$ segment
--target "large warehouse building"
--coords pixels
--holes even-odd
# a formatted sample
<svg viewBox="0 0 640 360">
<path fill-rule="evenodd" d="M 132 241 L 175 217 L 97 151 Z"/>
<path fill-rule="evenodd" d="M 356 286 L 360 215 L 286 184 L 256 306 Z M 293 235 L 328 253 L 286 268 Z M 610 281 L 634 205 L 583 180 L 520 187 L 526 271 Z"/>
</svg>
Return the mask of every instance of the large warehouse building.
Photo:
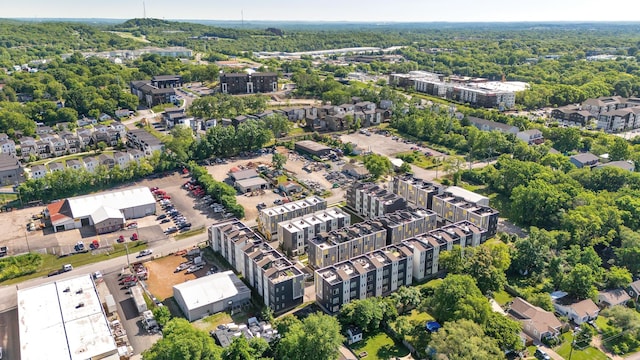
<svg viewBox="0 0 640 360">
<path fill-rule="evenodd" d="M 89 275 L 49 283 L 35 287 L 18 290 L 17 295 L 19 325 L 20 352 L 22 360 L 35 360 L 48 359 L 65 360 L 105 359 L 112 360 L 119 359 L 116 344 L 93 282 Z"/>
<path fill-rule="evenodd" d="M 210 275 L 176 285 L 173 288 L 174 298 L 181 309 L 189 321 L 195 321 L 205 316 L 213 314 L 229 309 L 239 308 L 249 302 L 251 298 L 251 291 L 231 270 Z"/>
<path fill-rule="evenodd" d="M 98 234 L 116 231 L 123 227 L 126 219 L 140 218 L 156 213 L 156 202 L 152 193 L 146 186 L 128 189 L 101 193 L 85 196 L 70 198 L 53 203 L 48 205 L 46 211 L 55 232 L 79 228 L 86 226 L 94 226 Z"/>
</svg>

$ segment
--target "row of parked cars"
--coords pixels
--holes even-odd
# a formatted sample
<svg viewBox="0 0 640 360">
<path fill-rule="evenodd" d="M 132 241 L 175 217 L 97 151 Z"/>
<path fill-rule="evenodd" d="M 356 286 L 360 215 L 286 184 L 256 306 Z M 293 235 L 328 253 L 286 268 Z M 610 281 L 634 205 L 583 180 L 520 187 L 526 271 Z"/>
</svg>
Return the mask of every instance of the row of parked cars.
<svg viewBox="0 0 640 360">
<path fill-rule="evenodd" d="M 165 212 L 164 214 L 157 216 L 156 220 L 162 224 L 167 223 L 173 221 L 175 225 L 170 227 L 165 230 L 166 235 L 180 231 L 187 231 L 191 229 L 191 224 L 185 216 L 183 215 L 175 208 L 170 199 L 170 196 L 163 191 L 157 188 L 152 188 L 153 194 L 165 194 L 163 195 L 156 195 L 158 199 L 159 203 Z"/>
<path fill-rule="evenodd" d="M 183 189 L 184 188 L 191 192 L 194 197 L 201 200 L 204 204 L 212 209 L 215 213 L 219 213 L 223 214 L 223 217 L 226 218 L 233 216 L 233 214 L 226 212 L 226 208 L 221 204 L 217 202 L 209 195 L 205 195 L 205 190 L 194 180 L 190 180 L 183 185 Z"/>
</svg>

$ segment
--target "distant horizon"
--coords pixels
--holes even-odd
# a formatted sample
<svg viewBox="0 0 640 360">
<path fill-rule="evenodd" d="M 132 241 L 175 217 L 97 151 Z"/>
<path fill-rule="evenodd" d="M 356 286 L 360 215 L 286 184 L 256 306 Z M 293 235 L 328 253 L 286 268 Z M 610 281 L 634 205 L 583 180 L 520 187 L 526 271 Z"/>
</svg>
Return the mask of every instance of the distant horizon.
<svg viewBox="0 0 640 360">
<path fill-rule="evenodd" d="M 635 0 L 618 0 L 614 7 L 622 11 L 606 11 L 601 2 L 594 0 L 520 0 L 516 2 L 509 0 L 459 0 L 455 2 L 444 2 L 437 0 L 396 0 L 392 3 L 385 0 L 324 0 L 320 1 L 300 0 L 238 0 L 231 2 L 192 0 L 187 3 L 177 3 L 171 0 L 112 0 L 108 2 L 98 2 L 82 0 L 23 0 L 19 2 L 9 2 L 3 5 L 2 17 L 9 19 L 110 19 L 153 18 L 170 20 L 231 21 L 311 22 L 384 23 L 447 23 L 552 22 L 638 22 L 639 3 Z"/>
</svg>

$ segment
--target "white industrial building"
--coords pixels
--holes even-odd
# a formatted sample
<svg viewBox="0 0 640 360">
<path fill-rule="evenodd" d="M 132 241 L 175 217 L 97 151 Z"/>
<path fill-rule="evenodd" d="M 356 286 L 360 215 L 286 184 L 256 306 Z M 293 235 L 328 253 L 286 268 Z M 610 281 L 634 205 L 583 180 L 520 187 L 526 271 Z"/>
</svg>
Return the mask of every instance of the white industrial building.
<svg viewBox="0 0 640 360">
<path fill-rule="evenodd" d="M 20 352 L 22 360 L 31 360 L 52 359 L 61 360 L 68 359 L 72 360 L 101 359 L 114 360 L 119 359 L 116 344 L 92 279 L 89 275 L 63 280 L 25 289 L 18 290 L 17 295 L 19 324 Z"/>
<path fill-rule="evenodd" d="M 251 291 L 231 270 L 210 275 L 176 285 L 173 287 L 174 299 L 189 321 L 194 321 L 206 316 L 220 312 L 229 309 L 237 308 L 249 302 L 251 298 Z"/>
<path fill-rule="evenodd" d="M 106 192 L 84 196 L 69 198 L 48 205 L 46 211 L 55 232 L 90 226 L 94 226 L 98 234 L 116 231 L 123 227 L 126 219 L 140 218 L 156 213 L 156 202 L 153 195 L 148 187 L 138 187 L 122 190 Z"/>
</svg>

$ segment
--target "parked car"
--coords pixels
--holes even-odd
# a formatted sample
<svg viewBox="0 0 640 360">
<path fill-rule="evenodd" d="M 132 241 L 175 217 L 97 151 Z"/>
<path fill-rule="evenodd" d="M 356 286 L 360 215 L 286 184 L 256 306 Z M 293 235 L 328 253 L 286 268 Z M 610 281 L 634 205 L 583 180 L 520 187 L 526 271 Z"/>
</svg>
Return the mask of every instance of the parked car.
<svg viewBox="0 0 640 360">
<path fill-rule="evenodd" d="M 190 223 L 183 223 L 179 225 L 178 228 L 179 229 L 183 229 L 189 227 L 190 227 L 193 225 Z"/>
<path fill-rule="evenodd" d="M 167 218 L 163 219 L 162 219 L 160 223 L 162 224 L 170 222 L 171 220 Z"/>
<path fill-rule="evenodd" d="M 164 219 L 168 216 L 166 214 L 162 214 L 160 215 L 155 219 L 160 220 Z"/>
<path fill-rule="evenodd" d="M 0 247 L 0 257 L 3 257 L 7 255 L 8 251 L 8 247 L 4 246 Z"/>
<path fill-rule="evenodd" d="M 125 239 L 124 235 L 120 235 L 117 240 L 118 243 L 122 243 L 126 240 Z"/>
<path fill-rule="evenodd" d="M 82 242 L 77 242 L 74 247 L 74 250 L 78 252 L 84 251 L 85 247 L 84 243 Z"/>
<path fill-rule="evenodd" d="M 152 254 L 153 252 L 154 251 L 150 249 L 146 249 L 141 251 L 140 252 L 137 257 L 138 258 L 148 256 Z"/>
<path fill-rule="evenodd" d="M 552 358 L 542 350 L 538 348 L 535 352 L 534 356 L 538 359 L 541 360 L 549 360 Z"/>
<path fill-rule="evenodd" d="M 90 248 L 96 250 L 94 249 L 98 249 L 100 246 L 99 241 L 96 239 L 95 241 L 94 239 L 90 245 Z"/>
<path fill-rule="evenodd" d="M 192 264 L 191 260 L 180 264 L 176 268 L 174 272 L 180 272 L 184 270 L 189 268 Z"/>
<path fill-rule="evenodd" d="M 189 267 L 186 272 L 188 274 L 193 273 L 200 270 L 204 268 L 204 266 L 202 265 L 193 265 Z"/>
<path fill-rule="evenodd" d="M 133 241 L 137 241 L 138 239 L 138 235 L 137 233 L 133 233 L 131 237 L 129 238 Z"/>
<path fill-rule="evenodd" d="M 166 230 L 165 231 L 166 234 L 170 234 L 174 233 L 178 231 L 177 227 L 173 226 L 174 227 L 170 227 Z"/>
</svg>

